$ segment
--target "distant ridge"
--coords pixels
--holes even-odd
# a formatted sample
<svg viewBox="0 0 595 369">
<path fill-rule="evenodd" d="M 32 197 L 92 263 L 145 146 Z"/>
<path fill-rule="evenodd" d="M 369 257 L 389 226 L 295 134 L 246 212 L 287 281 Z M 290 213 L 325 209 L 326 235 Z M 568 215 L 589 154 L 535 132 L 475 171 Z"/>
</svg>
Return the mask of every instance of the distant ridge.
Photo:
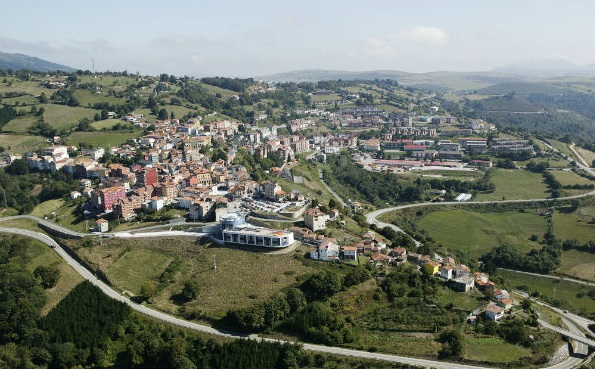
<svg viewBox="0 0 595 369">
<path fill-rule="evenodd" d="M 0 52 L 0 69 L 7 69 L 18 70 L 25 69 L 33 71 L 44 72 L 57 71 L 72 72 L 76 71 L 76 69 L 66 66 L 54 63 L 39 58 L 21 54 Z"/>
<path fill-rule="evenodd" d="M 326 80 L 358 80 L 393 79 L 402 85 L 439 91 L 452 90 L 462 90 L 483 88 L 494 84 L 512 82 L 524 82 L 525 80 L 522 76 L 512 75 L 504 73 L 492 72 L 454 72 L 442 71 L 423 73 L 414 73 L 392 70 L 382 70 L 355 72 L 349 71 L 314 69 L 307 69 L 273 74 L 254 77 L 256 79 L 280 82 L 316 82 Z"/>
</svg>

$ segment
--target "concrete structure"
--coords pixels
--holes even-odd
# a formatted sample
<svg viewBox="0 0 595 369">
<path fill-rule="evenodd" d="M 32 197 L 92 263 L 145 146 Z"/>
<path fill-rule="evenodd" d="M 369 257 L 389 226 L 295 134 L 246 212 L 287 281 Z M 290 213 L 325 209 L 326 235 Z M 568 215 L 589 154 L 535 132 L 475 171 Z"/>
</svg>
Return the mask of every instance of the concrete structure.
<svg viewBox="0 0 595 369">
<path fill-rule="evenodd" d="M 275 230 L 261 227 L 257 227 L 245 222 L 245 218 L 243 214 L 237 213 L 226 213 L 220 217 L 220 226 L 224 244 L 235 244 L 251 246 L 274 248 L 283 248 L 292 245 L 295 241 L 293 233 L 288 231 Z"/>
<path fill-rule="evenodd" d="M 327 216 L 321 211 L 317 208 L 311 208 L 306 210 L 303 215 L 306 226 L 313 231 L 322 230 L 326 228 L 326 224 Z"/>
</svg>

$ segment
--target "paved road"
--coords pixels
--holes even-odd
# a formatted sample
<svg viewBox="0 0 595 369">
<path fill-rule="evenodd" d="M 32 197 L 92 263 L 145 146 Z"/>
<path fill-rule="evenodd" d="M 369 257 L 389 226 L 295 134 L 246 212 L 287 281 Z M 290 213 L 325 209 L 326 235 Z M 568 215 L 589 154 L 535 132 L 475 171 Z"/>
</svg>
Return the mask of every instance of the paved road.
<svg viewBox="0 0 595 369">
<path fill-rule="evenodd" d="M 579 332 L 567 330 L 561 328 L 550 324 L 540 319 L 539 322 L 542 326 L 546 328 L 556 332 L 562 335 L 589 346 L 595 349 L 595 341 L 585 337 L 583 333 L 579 331 Z"/>
<path fill-rule="evenodd" d="M 568 281 L 574 283 L 590 286 L 594 286 L 595 288 L 595 283 L 566 277 L 562 277 L 558 276 L 541 274 L 522 271 L 503 268 L 499 268 L 497 269 L 513 272 L 522 274 L 529 275 L 546 278 L 560 280 Z"/>
<path fill-rule="evenodd" d="M 565 310 L 560 309 L 544 303 L 536 299 L 532 299 L 532 302 L 542 306 L 546 307 L 559 314 L 564 316 L 566 319 L 570 320 L 575 324 L 582 328 L 583 332 L 587 332 L 588 336 L 595 338 L 595 335 L 589 328 L 590 325 L 595 325 L 595 321 L 589 319 L 569 312 L 565 312 Z"/>
<path fill-rule="evenodd" d="M 375 224 L 380 228 L 388 226 L 398 232 L 405 233 L 405 231 L 396 225 L 382 222 L 376 219 L 381 215 L 390 212 L 410 208 L 433 206 L 441 206 L 456 205 L 460 206 L 484 204 L 529 203 L 568 200 L 581 198 L 595 195 L 595 190 L 589 192 L 577 195 L 562 197 L 556 199 L 552 198 L 532 199 L 503 200 L 485 201 L 477 201 L 457 202 L 453 201 L 447 202 L 431 202 L 415 203 L 386 208 L 379 209 L 366 214 L 366 221 L 371 224 Z M 416 240 L 416 245 L 420 245 L 419 241 Z"/>
<path fill-rule="evenodd" d="M 328 186 L 324 180 L 322 171 L 319 168 L 318 170 L 319 174 L 319 178 L 321 182 L 324 186 L 339 202 L 342 206 L 343 208 L 347 206 L 347 203 L 337 194 Z"/>
<path fill-rule="evenodd" d="M 0 227 L 0 233 L 8 233 L 21 235 L 37 239 L 53 247 L 58 254 L 84 278 L 99 288 L 108 296 L 126 304 L 139 313 L 146 315 L 165 322 L 197 331 L 230 338 L 246 338 L 271 342 L 287 343 L 288 341 L 260 337 L 256 335 L 246 335 L 220 330 L 207 326 L 180 319 L 133 302 L 128 298 L 122 295 L 101 281 L 88 270 L 81 265 L 67 253 L 50 237 L 43 233 L 15 228 Z M 361 358 L 403 363 L 438 369 L 482 369 L 488 367 L 461 364 L 414 358 L 349 349 L 303 343 L 303 349 L 312 351 Z M 577 365 L 572 357 L 547 369 L 570 369 Z"/>
</svg>

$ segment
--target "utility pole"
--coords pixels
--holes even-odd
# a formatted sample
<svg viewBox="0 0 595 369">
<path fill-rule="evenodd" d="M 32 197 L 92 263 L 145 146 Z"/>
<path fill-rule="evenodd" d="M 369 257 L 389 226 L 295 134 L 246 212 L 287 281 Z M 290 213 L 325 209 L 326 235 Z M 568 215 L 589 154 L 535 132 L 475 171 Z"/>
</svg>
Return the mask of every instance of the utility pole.
<svg viewBox="0 0 595 369">
<path fill-rule="evenodd" d="M 216 261 L 216 255 L 213 255 L 214 267 L 215 272 L 217 268 Z"/>
</svg>

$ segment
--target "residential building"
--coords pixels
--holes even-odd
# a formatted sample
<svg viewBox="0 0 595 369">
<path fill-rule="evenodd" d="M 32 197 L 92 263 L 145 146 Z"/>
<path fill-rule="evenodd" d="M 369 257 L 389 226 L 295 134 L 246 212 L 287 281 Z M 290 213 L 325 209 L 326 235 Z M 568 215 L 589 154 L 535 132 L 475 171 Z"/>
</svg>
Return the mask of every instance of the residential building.
<svg viewBox="0 0 595 369">
<path fill-rule="evenodd" d="M 453 274 L 454 268 L 452 265 L 448 264 L 444 265 L 440 268 L 440 276 L 445 279 L 449 280 L 453 278 Z"/>
<path fill-rule="evenodd" d="M 103 219 L 98 219 L 96 222 L 96 228 L 98 232 L 107 232 L 109 227 L 109 223 L 107 220 Z"/>
<path fill-rule="evenodd" d="M 495 305 L 491 305 L 486 308 L 485 313 L 486 317 L 492 321 L 496 321 L 500 320 L 503 316 L 505 311 L 502 307 Z"/>
<path fill-rule="evenodd" d="M 326 224 L 327 216 L 321 211 L 317 208 L 310 208 L 304 212 L 303 216 L 304 218 L 304 222 L 307 227 L 313 231 L 322 230 L 326 228 Z"/>
<path fill-rule="evenodd" d="M 453 279 L 450 281 L 450 285 L 453 290 L 461 292 L 466 292 L 474 288 L 474 278 L 467 276 L 462 276 Z"/>
<path fill-rule="evenodd" d="M 126 198 L 126 191 L 124 187 L 117 186 L 111 187 L 99 190 L 99 195 L 101 209 L 105 212 L 111 212 L 113 205 L 117 203 L 121 199 Z"/>
<path fill-rule="evenodd" d="M 339 246 L 335 243 L 335 239 L 329 238 L 325 238 L 320 245 L 312 247 L 310 253 L 310 258 L 314 260 L 319 260 L 328 261 L 339 260 Z"/>
<path fill-rule="evenodd" d="M 440 263 L 439 263 L 435 261 L 429 261 L 423 265 L 423 269 L 426 274 L 429 275 L 433 275 L 439 272 L 440 268 Z"/>
</svg>

